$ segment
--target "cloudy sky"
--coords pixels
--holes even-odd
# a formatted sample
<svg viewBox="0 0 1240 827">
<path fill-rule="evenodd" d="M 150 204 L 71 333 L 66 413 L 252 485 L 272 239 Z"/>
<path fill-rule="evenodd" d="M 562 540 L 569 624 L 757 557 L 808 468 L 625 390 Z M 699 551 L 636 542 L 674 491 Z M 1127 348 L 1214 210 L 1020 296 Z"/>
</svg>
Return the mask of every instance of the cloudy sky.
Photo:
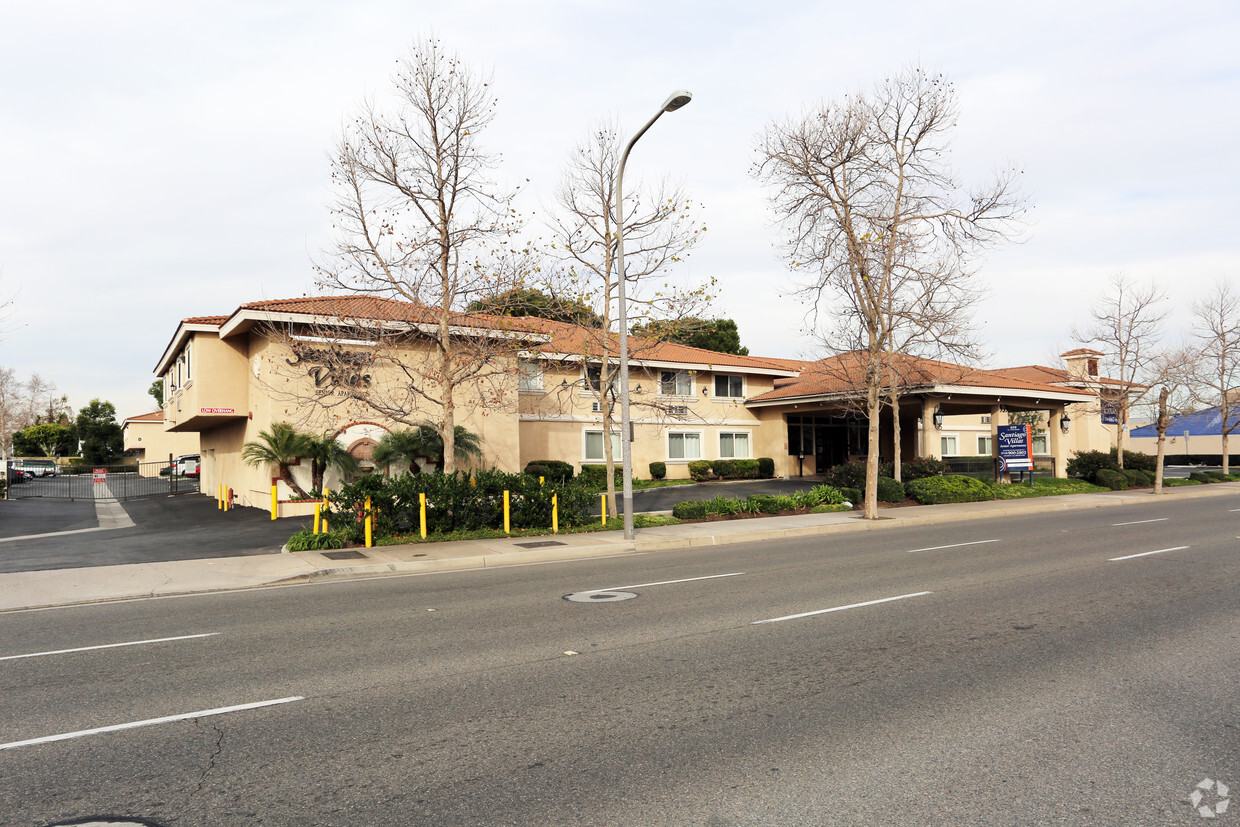
<svg viewBox="0 0 1240 827">
<path fill-rule="evenodd" d="M 414 38 L 434 34 L 472 63 L 492 71 L 501 110 L 484 144 L 502 155 L 501 179 L 524 186 L 521 210 L 535 222 L 549 203 L 568 151 L 598 118 L 616 117 L 628 133 L 645 121 L 674 88 L 692 89 L 694 101 L 647 133 L 629 165 L 632 175 L 671 175 L 702 203 L 709 233 L 680 272 L 687 279 L 719 279 L 718 315 L 736 318 L 745 344 L 757 355 L 813 356 L 816 346 L 805 332 L 762 189 L 749 175 L 756 136 L 767 122 L 864 87 L 912 62 L 949 75 L 958 85 L 962 108 L 952 162 L 965 181 L 978 181 L 1009 161 L 1020 165 L 1034 207 L 1024 242 L 991 252 L 980 269 L 991 294 L 980 315 L 993 366 L 1044 363 L 1074 344 L 1068 334 L 1113 273 L 1158 280 L 1170 294 L 1173 332 L 1188 325 L 1188 307 L 1222 278 L 1240 280 L 1236 203 L 1240 174 L 1234 148 L 1240 134 L 1240 4 L 1219 1 L 1173 7 L 1164 2 L 920 3 L 549 2 L 425 2 L 421 0 L 143 2 L 122 0 L 32 3 L 0 0 L 0 294 L 13 300 L 0 345 L 0 364 L 56 382 L 76 410 L 94 397 L 112 400 L 122 417 L 154 409 L 147 392 L 157 360 L 183 316 L 229 313 L 243 302 L 313 293 L 311 259 L 331 241 L 327 155 L 345 118 L 368 96 L 383 95 L 395 64 Z"/>
</svg>

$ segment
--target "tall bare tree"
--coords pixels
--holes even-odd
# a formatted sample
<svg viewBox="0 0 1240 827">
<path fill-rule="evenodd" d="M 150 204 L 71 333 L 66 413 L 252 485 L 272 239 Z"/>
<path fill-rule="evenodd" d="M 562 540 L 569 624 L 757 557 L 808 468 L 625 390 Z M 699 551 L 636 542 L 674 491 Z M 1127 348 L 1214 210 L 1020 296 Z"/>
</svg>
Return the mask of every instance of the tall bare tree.
<svg viewBox="0 0 1240 827">
<path fill-rule="evenodd" d="M 1217 405 L 1220 415 L 1222 466 L 1223 473 L 1229 473 L 1229 437 L 1240 425 L 1240 294 L 1226 281 L 1220 281 L 1206 298 L 1193 304 L 1194 323 L 1192 332 L 1200 345 L 1199 358 L 1194 361 L 1196 385 L 1203 391 L 1201 401 L 1208 405 Z"/>
<path fill-rule="evenodd" d="M 552 249 L 568 275 L 564 293 L 593 311 L 595 324 L 588 325 L 577 355 L 588 363 L 598 359 L 598 374 L 582 384 L 597 397 L 602 418 L 604 454 L 611 516 L 617 516 L 614 483 L 615 456 L 609 435 L 616 426 L 616 399 L 613 390 L 619 357 L 616 256 L 615 187 L 623 145 L 618 124 L 600 121 L 573 151 L 556 195 L 556 207 L 550 218 Z M 672 265 L 689 254 L 705 230 L 697 217 L 697 210 L 682 189 L 664 180 L 649 188 L 629 181 L 623 205 L 626 287 L 629 323 L 633 328 L 657 322 L 661 331 L 675 332 L 678 322 L 706 310 L 714 280 L 681 290 L 665 280 Z M 654 337 L 630 339 L 631 356 L 640 358 L 643 341 L 652 341 Z"/>
<path fill-rule="evenodd" d="M 804 274 L 800 289 L 811 301 L 813 323 L 818 326 L 820 316 L 847 316 L 859 335 L 864 360 L 864 409 L 869 423 L 865 517 L 876 518 L 880 419 L 890 354 L 899 322 L 918 315 L 918 300 L 936 285 L 962 290 L 971 276 L 969 263 L 974 253 L 1013 234 L 1026 206 L 1016 186 L 1017 171 L 1008 169 L 980 188 L 964 192 L 947 163 L 947 150 L 958 112 L 956 89 L 944 77 L 913 66 L 881 82 L 873 91 L 818 105 L 800 117 L 770 124 L 759 139 L 754 175 L 770 187 L 774 212 L 787 231 L 783 251 L 794 270 Z M 950 331 L 924 317 L 913 329 Z"/>
<path fill-rule="evenodd" d="M 1151 385 L 1141 383 L 1147 378 L 1159 355 L 1158 348 L 1162 325 L 1168 312 L 1163 306 L 1167 294 L 1152 281 L 1145 284 L 1137 284 L 1120 272 L 1110 278 L 1111 286 L 1096 302 L 1091 311 L 1091 320 L 1083 327 L 1074 328 L 1073 335 L 1079 342 L 1096 344 L 1103 352 L 1103 365 L 1106 372 L 1116 383 L 1103 385 L 1100 391 L 1102 402 L 1111 405 L 1117 413 L 1116 437 L 1118 465 L 1123 468 L 1124 452 L 1123 439 L 1130 411 L 1150 389 Z"/>
<path fill-rule="evenodd" d="M 368 102 L 345 129 L 332 160 L 332 177 L 337 193 L 334 208 L 339 236 L 332 258 L 318 266 L 320 286 L 353 294 L 370 294 L 407 301 L 423 311 L 417 325 L 394 339 L 390 326 L 381 333 L 362 324 L 350 336 L 406 346 L 415 338 L 431 346 L 433 358 L 412 363 L 399 347 L 391 351 L 390 366 L 407 380 L 347 389 L 347 395 L 386 416 L 408 424 L 431 420 L 441 436 L 445 446 L 445 472 L 456 469 L 454 443 L 460 406 L 496 397 L 482 388 L 497 386 L 512 375 L 515 346 L 504 336 L 477 336 L 464 309 L 473 301 L 520 285 L 507 245 L 514 226 L 509 194 L 501 191 L 490 177 L 498 159 L 482 150 L 481 140 L 497 108 L 489 77 L 478 73 L 434 39 L 416 42 L 394 76 L 394 104 L 386 108 Z M 384 361 L 383 352 L 374 350 L 371 359 Z"/>
<path fill-rule="evenodd" d="M 1151 406 L 1157 437 L 1154 494 L 1162 493 L 1167 431 L 1173 418 L 1178 414 L 1188 412 L 1194 397 L 1193 389 L 1196 381 L 1195 365 L 1201 357 L 1201 351 L 1184 344 L 1158 352 L 1151 361 L 1150 372 L 1146 378 L 1150 386 L 1158 388 L 1158 396 Z"/>
</svg>

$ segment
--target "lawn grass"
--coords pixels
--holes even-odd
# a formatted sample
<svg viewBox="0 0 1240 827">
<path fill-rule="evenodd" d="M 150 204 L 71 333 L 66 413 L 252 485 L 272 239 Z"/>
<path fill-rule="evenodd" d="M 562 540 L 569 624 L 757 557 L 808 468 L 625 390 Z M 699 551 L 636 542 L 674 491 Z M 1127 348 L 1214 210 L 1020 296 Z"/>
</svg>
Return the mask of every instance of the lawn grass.
<svg viewBox="0 0 1240 827">
<path fill-rule="evenodd" d="M 1177 487 L 1194 486 L 1204 484 L 1199 481 L 1179 478 L 1164 478 L 1163 483 L 1163 487 Z"/>
<path fill-rule="evenodd" d="M 1031 486 L 1027 483 L 992 484 L 996 499 L 1015 499 L 1083 493 L 1096 493 L 1110 490 L 1078 479 L 1040 478 L 1035 480 Z"/>
</svg>

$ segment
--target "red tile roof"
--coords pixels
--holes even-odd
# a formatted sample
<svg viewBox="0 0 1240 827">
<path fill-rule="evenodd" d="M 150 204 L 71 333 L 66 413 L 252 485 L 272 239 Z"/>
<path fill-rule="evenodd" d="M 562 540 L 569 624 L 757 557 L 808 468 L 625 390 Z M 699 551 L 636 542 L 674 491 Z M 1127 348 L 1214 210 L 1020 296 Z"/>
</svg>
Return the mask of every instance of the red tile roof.
<svg viewBox="0 0 1240 827">
<path fill-rule="evenodd" d="M 130 417 L 124 420 L 125 423 L 134 422 L 163 422 L 164 418 L 164 414 L 162 410 Z"/>
</svg>

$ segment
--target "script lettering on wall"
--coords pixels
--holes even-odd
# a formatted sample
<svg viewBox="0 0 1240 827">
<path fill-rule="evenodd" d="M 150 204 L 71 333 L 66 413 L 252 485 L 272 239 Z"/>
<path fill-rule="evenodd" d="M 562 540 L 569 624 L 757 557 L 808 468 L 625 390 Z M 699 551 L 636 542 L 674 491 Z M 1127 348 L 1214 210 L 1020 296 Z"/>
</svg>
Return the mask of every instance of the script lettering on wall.
<svg viewBox="0 0 1240 827">
<path fill-rule="evenodd" d="M 298 344 L 293 344 L 293 358 L 286 359 L 287 364 L 295 367 L 305 365 L 309 376 L 318 390 L 328 392 L 336 388 L 366 389 L 372 385 L 372 376 L 364 371 L 373 363 L 373 356 L 369 353 L 339 350 L 334 348 L 313 348 Z"/>
</svg>

